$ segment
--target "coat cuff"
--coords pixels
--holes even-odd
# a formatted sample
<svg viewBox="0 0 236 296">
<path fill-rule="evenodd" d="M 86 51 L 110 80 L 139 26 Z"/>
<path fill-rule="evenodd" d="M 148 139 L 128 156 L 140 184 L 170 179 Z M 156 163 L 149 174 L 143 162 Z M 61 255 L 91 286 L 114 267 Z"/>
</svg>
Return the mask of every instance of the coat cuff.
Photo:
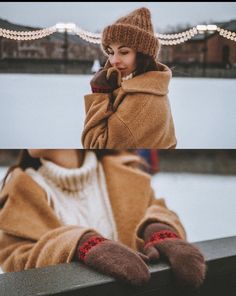
<svg viewBox="0 0 236 296">
<path fill-rule="evenodd" d="M 182 228 L 183 227 L 178 227 L 178 225 L 174 225 L 167 217 L 162 217 L 164 218 L 154 216 L 150 216 L 150 217 L 144 219 L 140 222 L 136 228 L 135 235 L 135 247 L 138 251 L 142 252 L 144 247 L 145 243 L 143 239 L 143 234 L 144 230 L 147 226 L 148 225 L 152 223 L 163 223 L 168 225 L 175 229 L 180 238 L 184 240 L 186 239 L 186 235 Z"/>
</svg>

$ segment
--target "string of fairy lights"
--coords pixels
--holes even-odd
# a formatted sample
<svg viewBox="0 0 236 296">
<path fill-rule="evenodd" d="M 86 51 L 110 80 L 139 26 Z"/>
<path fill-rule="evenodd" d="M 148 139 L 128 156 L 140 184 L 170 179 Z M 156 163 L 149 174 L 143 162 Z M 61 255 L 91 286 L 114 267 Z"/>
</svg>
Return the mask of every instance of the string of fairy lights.
<svg viewBox="0 0 236 296">
<path fill-rule="evenodd" d="M 57 32 L 66 32 L 77 35 L 82 39 L 90 43 L 97 44 L 101 44 L 101 33 L 96 33 L 90 32 L 85 30 L 73 23 L 59 23 L 54 26 L 38 30 L 28 31 L 19 31 L 11 30 L 0 28 L 0 37 L 15 40 L 34 40 L 43 38 L 51 35 Z M 236 32 L 224 29 L 218 26 L 214 25 L 198 25 L 182 32 L 171 34 L 165 34 L 155 33 L 156 37 L 160 40 L 161 44 L 167 46 L 172 46 L 180 44 L 186 42 L 194 37 L 195 35 L 207 33 L 213 33 L 217 32 L 222 37 L 232 41 L 236 42 Z"/>
</svg>

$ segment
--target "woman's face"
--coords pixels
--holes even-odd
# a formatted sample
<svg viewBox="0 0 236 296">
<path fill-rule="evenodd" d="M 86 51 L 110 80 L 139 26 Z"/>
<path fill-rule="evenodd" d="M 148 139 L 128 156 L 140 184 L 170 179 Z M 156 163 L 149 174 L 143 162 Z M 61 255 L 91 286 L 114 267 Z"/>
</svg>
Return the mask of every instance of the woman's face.
<svg viewBox="0 0 236 296">
<path fill-rule="evenodd" d="M 31 157 L 36 158 L 42 158 L 40 157 L 44 158 L 44 157 L 48 156 L 49 152 L 50 154 L 50 149 L 28 149 L 28 152 Z"/>
<path fill-rule="evenodd" d="M 84 152 L 83 150 L 69 149 L 28 149 L 28 152 L 31 157 L 36 158 L 43 158 L 51 161 L 61 166 L 69 168 L 74 168 L 78 167 L 82 165 L 84 156 Z"/>
<path fill-rule="evenodd" d="M 118 69 L 121 73 L 122 77 L 124 77 L 128 75 L 133 72 L 136 68 L 136 51 L 133 49 L 120 44 L 111 44 L 111 45 L 107 47 L 107 52 L 109 55 L 109 61 L 112 66 Z"/>
</svg>

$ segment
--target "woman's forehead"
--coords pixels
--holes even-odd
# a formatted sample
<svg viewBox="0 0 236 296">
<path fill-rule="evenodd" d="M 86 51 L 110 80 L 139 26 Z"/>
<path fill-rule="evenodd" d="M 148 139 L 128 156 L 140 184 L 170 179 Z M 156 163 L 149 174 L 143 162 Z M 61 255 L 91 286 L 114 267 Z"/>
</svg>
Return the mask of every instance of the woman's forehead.
<svg viewBox="0 0 236 296">
<path fill-rule="evenodd" d="M 127 48 L 132 49 L 124 44 L 116 43 L 111 43 L 113 44 L 109 44 L 107 47 L 107 48 L 114 49 L 118 49 Z"/>
</svg>

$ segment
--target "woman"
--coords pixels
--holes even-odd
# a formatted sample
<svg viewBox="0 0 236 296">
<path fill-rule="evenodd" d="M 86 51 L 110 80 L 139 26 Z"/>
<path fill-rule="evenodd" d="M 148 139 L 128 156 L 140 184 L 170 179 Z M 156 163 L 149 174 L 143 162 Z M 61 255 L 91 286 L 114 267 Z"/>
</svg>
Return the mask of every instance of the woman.
<svg viewBox="0 0 236 296">
<path fill-rule="evenodd" d="M 154 33 L 149 10 L 146 8 L 140 8 L 126 16 L 119 19 L 112 25 L 105 28 L 102 34 L 102 49 L 108 57 L 105 67 L 97 72 L 90 83 L 93 93 L 85 96 L 85 107 L 86 115 L 83 133 L 82 134 L 82 141 L 84 148 L 112 148 L 116 149 L 139 148 L 176 148 L 176 142 L 175 131 L 169 101 L 167 95 L 169 82 L 172 74 L 168 67 L 156 61 L 160 48 L 160 44 Z"/>
<path fill-rule="evenodd" d="M 75 261 L 80 261 L 102 272 L 135 285 L 141 285 L 147 282 L 150 277 L 149 269 L 144 261 L 158 261 L 160 256 L 168 259 L 172 267 L 176 280 L 182 284 L 194 286 L 198 286 L 203 282 L 205 269 L 204 258 L 196 247 L 186 241 L 185 231 L 177 215 L 167 208 L 163 199 L 155 199 L 150 184 L 150 176 L 139 169 L 140 159 L 137 155 L 129 152 L 108 151 L 60 150 L 26 150 L 22 151 L 18 164 L 10 169 L 5 179 L 0 196 L 0 266 L 5 271 L 17 271 Z"/>
</svg>

